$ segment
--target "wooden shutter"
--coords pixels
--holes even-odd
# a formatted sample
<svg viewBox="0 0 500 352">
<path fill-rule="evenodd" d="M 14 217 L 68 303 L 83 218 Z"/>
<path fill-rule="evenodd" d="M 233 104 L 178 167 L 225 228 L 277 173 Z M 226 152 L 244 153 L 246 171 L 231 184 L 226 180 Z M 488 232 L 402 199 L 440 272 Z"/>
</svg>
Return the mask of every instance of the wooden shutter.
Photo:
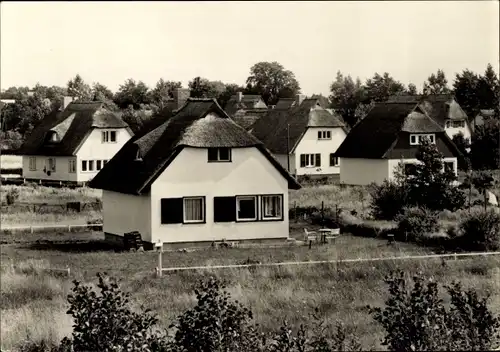
<svg viewBox="0 0 500 352">
<path fill-rule="evenodd" d="M 306 156 L 305 154 L 301 154 L 300 157 L 300 167 L 305 167 L 306 165 Z"/>
<path fill-rule="evenodd" d="M 335 158 L 333 153 L 331 153 L 330 156 L 330 166 L 335 166 Z"/>
<path fill-rule="evenodd" d="M 321 167 L 321 154 L 315 154 L 315 166 L 317 167 Z"/>
<path fill-rule="evenodd" d="M 183 223 L 183 198 L 162 198 L 161 201 L 161 224 L 168 224 Z"/>
<path fill-rule="evenodd" d="M 214 197 L 214 222 L 232 222 L 236 221 L 236 197 Z"/>
</svg>

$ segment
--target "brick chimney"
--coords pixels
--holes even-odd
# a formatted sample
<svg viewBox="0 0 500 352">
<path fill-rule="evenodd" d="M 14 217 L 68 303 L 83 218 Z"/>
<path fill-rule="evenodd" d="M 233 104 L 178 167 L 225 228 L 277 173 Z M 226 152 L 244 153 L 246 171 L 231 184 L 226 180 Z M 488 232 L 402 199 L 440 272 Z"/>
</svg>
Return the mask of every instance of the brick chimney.
<svg viewBox="0 0 500 352">
<path fill-rule="evenodd" d="M 295 103 L 296 103 L 295 105 L 296 107 L 301 105 L 301 104 L 304 100 L 307 97 L 303 94 L 297 94 L 296 96 Z"/>
<path fill-rule="evenodd" d="M 65 96 L 64 95 L 63 100 L 62 110 L 66 109 L 67 106 L 73 101 L 73 97 L 69 96 Z"/>
<path fill-rule="evenodd" d="M 237 92 L 236 95 L 236 99 L 238 103 L 242 101 L 243 95 L 243 93 L 241 92 Z"/>
<path fill-rule="evenodd" d="M 176 89 L 173 93 L 175 105 L 177 109 L 181 108 L 187 101 L 187 100 L 190 96 L 190 90 L 185 88 L 176 88 Z"/>
</svg>

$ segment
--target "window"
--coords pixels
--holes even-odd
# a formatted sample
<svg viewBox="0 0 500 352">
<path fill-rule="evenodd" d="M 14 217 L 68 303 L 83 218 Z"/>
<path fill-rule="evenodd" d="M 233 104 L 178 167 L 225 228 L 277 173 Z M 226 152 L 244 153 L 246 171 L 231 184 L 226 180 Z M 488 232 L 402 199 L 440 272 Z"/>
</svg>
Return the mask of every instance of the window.
<svg viewBox="0 0 500 352">
<path fill-rule="evenodd" d="M 236 196 L 237 210 L 237 218 L 236 216 L 237 221 L 253 221 L 257 220 L 257 207 L 256 196 Z"/>
<path fill-rule="evenodd" d="M 445 128 L 450 128 L 451 126 L 451 121 L 449 120 L 447 120 L 445 124 Z"/>
<path fill-rule="evenodd" d="M 68 165 L 68 172 L 71 173 L 75 173 L 76 171 L 76 160 L 69 160 Z"/>
<path fill-rule="evenodd" d="M 455 128 L 464 128 L 465 126 L 465 121 L 461 120 L 457 121 L 452 121 L 452 127 Z"/>
<path fill-rule="evenodd" d="M 29 160 L 29 170 L 32 171 L 36 171 L 36 157 L 30 157 Z"/>
<path fill-rule="evenodd" d="M 97 160 L 96 163 L 96 170 L 99 170 L 97 171 L 101 170 L 102 166 L 101 165 L 102 161 L 101 160 Z"/>
<path fill-rule="evenodd" d="M 405 163 L 404 166 L 404 171 L 405 175 L 409 176 L 413 176 L 416 175 L 416 165 L 412 163 Z"/>
<path fill-rule="evenodd" d="M 282 209 L 282 195 L 267 195 L 261 197 L 262 201 L 262 205 L 261 209 L 262 213 L 262 220 L 282 219 L 282 214 L 283 216 Z"/>
<path fill-rule="evenodd" d="M 450 172 L 455 173 L 454 162 L 444 162 L 444 171 L 446 172 Z"/>
<path fill-rule="evenodd" d="M 211 162 L 230 162 L 231 160 L 231 149 L 229 148 L 208 148 L 208 161 Z"/>
<path fill-rule="evenodd" d="M 331 131 L 318 131 L 318 140 L 327 140 L 331 139 Z"/>
<path fill-rule="evenodd" d="M 321 154 L 301 154 L 300 157 L 300 163 L 301 167 L 320 167 L 321 165 Z"/>
<path fill-rule="evenodd" d="M 427 138 L 431 144 L 435 144 L 435 135 L 433 134 L 421 134 L 415 135 L 417 134 L 413 134 L 411 135 L 410 136 L 410 145 L 418 145 L 422 143 L 425 137 L 426 138 Z"/>
<path fill-rule="evenodd" d="M 116 131 L 102 131 L 102 143 L 112 143 L 116 142 Z"/>
<path fill-rule="evenodd" d="M 93 160 L 89 160 L 88 163 L 88 171 L 94 171 L 94 162 Z"/>
<path fill-rule="evenodd" d="M 56 162 L 54 158 L 48 158 L 48 167 L 47 169 L 52 172 L 55 172 L 56 170 Z"/>
<path fill-rule="evenodd" d="M 204 197 L 189 197 L 183 199 L 184 204 L 183 221 L 185 223 L 199 223 L 204 222 L 204 208 L 205 210 L 204 203 Z"/>
<path fill-rule="evenodd" d="M 82 171 L 87 171 L 87 162 L 86 160 L 82 160 Z"/>
<path fill-rule="evenodd" d="M 338 157 L 335 157 L 333 153 L 331 154 L 330 155 L 330 166 L 337 166 L 339 165 L 339 161 Z"/>
</svg>

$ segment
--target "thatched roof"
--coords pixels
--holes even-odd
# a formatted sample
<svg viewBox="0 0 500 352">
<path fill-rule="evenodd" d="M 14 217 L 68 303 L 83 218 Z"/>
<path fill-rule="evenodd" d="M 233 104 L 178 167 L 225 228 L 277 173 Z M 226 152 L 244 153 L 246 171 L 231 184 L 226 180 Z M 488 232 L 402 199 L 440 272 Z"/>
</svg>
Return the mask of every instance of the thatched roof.
<svg viewBox="0 0 500 352">
<path fill-rule="evenodd" d="M 252 125 L 259 119 L 266 115 L 269 111 L 266 109 L 253 109 L 249 110 L 240 110 L 235 113 L 232 117 L 234 121 L 247 130 L 249 130 Z"/>
<path fill-rule="evenodd" d="M 190 98 L 184 106 L 172 117 L 160 126 L 145 135 L 131 139 L 106 165 L 89 184 L 90 187 L 129 194 L 143 194 L 149 192 L 149 188 L 154 181 L 175 158 L 184 147 L 208 148 L 215 147 L 228 147 L 232 148 L 251 147 L 256 147 L 280 172 L 288 180 L 290 188 L 295 189 L 301 188 L 296 181 L 271 155 L 261 142 L 232 120 L 217 103 L 215 99 L 196 99 Z"/>
<path fill-rule="evenodd" d="M 62 112 L 54 111 L 39 122 L 20 149 L 20 154 L 29 155 L 66 156 L 74 155 L 87 136 L 93 128 L 128 128 L 128 125 L 123 121 L 119 115 L 103 107 L 103 102 L 72 102 Z M 49 142 L 47 139 L 49 132 L 55 132 L 59 142 Z"/>
<path fill-rule="evenodd" d="M 338 127 L 345 130 L 345 125 L 336 114 L 332 114 L 318 105 L 317 99 L 305 99 L 300 106 L 285 110 L 279 110 L 275 109 L 271 110 L 265 115 L 259 119 L 250 127 L 250 131 L 265 144 L 267 148 L 276 154 L 285 154 L 292 151 L 308 127 Z"/>
<path fill-rule="evenodd" d="M 274 110 L 287 110 L 294 106 L 295 100 L 294 98 L 280 98 L 274 108 Z"/>
<path fill-rule="evenodd" d="M 244 110 L 255 109 L 255 105 L 261 101 L 263 102 L 261 95 L 242 95 L 241 100 L 242 101 L 238 101 L 237 95 L 232 95 L 226 104 L 224 109 L 229 116 L 233 116 L 236 112 L 240 110 Z"/>
<path fill-rule="evenodd" d="M 345 139 L 336 152 L 335 155 L 339 157 L 350 158 L 385 158 L 388 152 L 393 146 L 401 132 L 412 133 L 432 133 L 441 134 L 446 138 L 445 130 L 440 126 L 431 118 L 426 113 L 421 107 L 414 102 L 386 102 L 382 103 L 377 103 L 369 112 L 366 117 L 355 125 Z"/>
</svg>

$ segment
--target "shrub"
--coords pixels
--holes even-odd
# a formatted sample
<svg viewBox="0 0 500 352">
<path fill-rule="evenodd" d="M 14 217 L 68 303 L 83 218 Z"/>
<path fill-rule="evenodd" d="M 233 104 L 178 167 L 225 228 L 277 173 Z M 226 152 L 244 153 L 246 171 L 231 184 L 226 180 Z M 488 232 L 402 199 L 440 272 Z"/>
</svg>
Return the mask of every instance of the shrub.
<svg viewBox="0 0 500 352">
<path fill-rule="evenodd" d="M 410 241 L 420 241 L 424 235 L 437 231 L 439 228 L 438 214 L 422 207 L 416 207 L 414 208 L 405 208 L 404 213 L 398 216 L 396 220 L 398 221 L 398 231 L 400 235 L 405 235 L 405 238 Z"/>
<path fill-rule="evenodd" d="M 489 251 L 498 250 L 500 247 L 500 214 L 492 209 L 485 211 L 475 211 L 470 214 L 460 223 L 459 227 L 463 235 L 461 238 L 461 245 L 464 249 L 473 250 L 484 250 Z"/>
<path fill-rule="evenodd" d="M 392 220 L 401 212 L 403 208 L 408 202 L 408 195 L 405 189 L 397 183 L 385 180 L 380 186 L 373 185 L 371 188 L 371 193 L 372 201 L 370 207 L 372 211 L 372 215 L 377 219 L 384 220 Z"/>
<path fill-rule="evenodd" d="M 67 313 L 71 315 L 74 321 L 72 339 L 63 339 L 63 345 L 70 346 L 76 351 L 110 351 L 133 350 L 148 350 L 154 345 L 162 345 L 162 338 L 152 334 L 152 329 L 157 322 L 156 317 L 150 315 L 148 309 L 141 314 L 129 310 L 129 295 L 119 290 L 117 283 L 114 279 L 110 279 L 99 273 L 97 286 L 100 290 L 100 295 L 96 294 L 90 287 L 84 286 L 75 280 L 73 291 L 68 297 L 70 308 Z"/>
<path fill-rule="evenodd" d="M 14 188 L 7 192 L 6 199 L 7 205 L 12 205 L 16 203 L 18 201 L 19 197 L 19 190 L 16 188 Z"/>
<path fill-rule="evenodd" d="M 459 283 L 454 283 L 446 288 L 451 298 L 451 308 L 447 311 L 440 296 L 437 283 L 430 280 L 426 283 L 419 273 L 413 279 L 414 284 L 411 289 L 402 272 L 396 274 L 392 273 L 386 277 L 390 297 L 386 300 L 384 309 L 368 307 L 375 320 L 382 325 L 385 330 L 383 345 L 388 346 L 391 351 L 424 351 L 431 350 L 438 351 L 467 350 L 471 351 L 491 349 L 494 345 L 500 325 L 498 318 L 493 316 L 487 306 L 488 298 L 479 299 L 473 290 L 463 291 Z"/>
</svg>

